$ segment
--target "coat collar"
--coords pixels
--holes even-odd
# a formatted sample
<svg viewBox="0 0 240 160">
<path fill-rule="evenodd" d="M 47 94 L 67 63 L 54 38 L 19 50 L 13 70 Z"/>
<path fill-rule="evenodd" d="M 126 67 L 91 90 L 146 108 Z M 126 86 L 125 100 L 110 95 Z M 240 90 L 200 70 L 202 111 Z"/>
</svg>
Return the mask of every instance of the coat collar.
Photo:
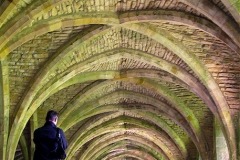
<svg viewBox="0 0 240 160">
<path fill-rule="evenodd" d="M 56 126 L 53 122 L 49 121 L 48 121 L 46 122 L 45 122 L 44 126 L 49 126 L 49 125 L 56 128 Z"/>
</svg>

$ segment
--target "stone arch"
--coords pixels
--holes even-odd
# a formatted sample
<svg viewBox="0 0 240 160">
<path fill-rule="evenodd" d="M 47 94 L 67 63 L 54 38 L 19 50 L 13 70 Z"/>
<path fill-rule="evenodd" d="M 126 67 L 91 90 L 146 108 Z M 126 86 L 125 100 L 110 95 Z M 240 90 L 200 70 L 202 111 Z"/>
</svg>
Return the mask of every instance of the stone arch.
<svg viewBox="0 0 240 160">
<path fill-rule="evenodd" d="M 215 102 L 220 102 L 218 105 L 222 106 L 218 108 L 220 116 L 223 120 L 222 124 L 227 124 L 224 126 L 229 126 L 231 127 L 226 129 L 227 133 L 225 133 L 225 136 L 231 139 L 234 139 L 235 137 L 235 136 L 232 125 L 231 119 L 228 108 L 223 96 L 220 95 L 222 95 L 218 87 L 215 83 L 213 79 L 208 79 L 209 74 L 205 77 L 205 71 L 207 70 L 203 70 L 202 73 L 198 73 L 200 79 L 205 78 L 207 78 L 202 80 L 206 83 L 212 84 L 206 87 L 210 87 L 210 90 L 213 90 L 217 89 L 218 91 L 217 93 L 213 93 L 212 91 L 209 92 L 212 93 L 213 98 L 216 98 Z M 58 28 L 59 27 L 58 25 L 59 23 L 61 27 L 63 27 L 65 26 L 65 22 L 60 22 L 56 24 L 54 24 L 52 29 L 54 30 Z M 196 64 L 200 66 L 202 65 L 198 63 L 192 63 L 189 60 L 185 59 L 186 63 L 187 61 L 188 63 L 191 68 L 195 68 L 196 67 L 192 67 Z M 128 24 L 124 24 L 123 26 L 129 29 L 130 27 L 134 26 L 131 24 L 131 26 Z M 139 31 L 139 28 L 134 25 L 135 27 L 131 28 L 132 30 Z M 229 148 L 234 148 L 236 147 L 235 144 L 231 144 Z M 93 21 L 92 19 L 88 21 L 87 24 L 91 24 L 94 20 Z M 229 143 L 236 143 L 232 140 L 229 140 Z M 184 51 L 184 48 L 181 49 L 178 51 Z M 30 109 L 29 108 L 29 112 L 31 112 L 34 110 Z M 79 25 L 78 22 L 81 23 L 77 20 L 76 20 L 78 25 Z M 70 25 L 72 22 L 73 21 L 69 21 Z M 188 55 L 185 53 L 183 53 L 183 55 Z M 165 43 L 161 43 L 165 45 L 167 44 Z M 219 94 L 221 98 L 219 98 L 218 94 Z M 226 135 L 230 135 L 231 136 L 226 136 Z M 202 67 L 198 67 L 196 68 L 200 68 Z M 199 71 L 197 70 L 195 69 L 195 71 Z M 151 33 L 150 35 L 147 36 L 151 36 Z M 170 45 L 168 48 L 171 47 Z M 222 110 L 220 109 L 225 108 Z M 191 56 L 190 60 L 192 58 Z M 13 135 L 15 134 L 14 132 Z M 10 142 L 11 144 L 11 139 Z M 234 150 L 236 149 L 231 149 Z M 68 23 L 67 25 L 69 25 Z M 151 32 L 150 30 L 149 32 Z M 174 53 L 176 53 L 175 51 Z M 182 54 L 181 52 L 180 54 Z M 216 114 L 218 114 L 217 112 Z M 10 143 L 9 145 L 11 145 Z M 75 20 L 74 21 L 75 23 Z"/>
<path fill-rule="evenodd" d="M 140 9 L 142 11 L 129 11 L 120 13 L 129 6 L 119 8 L 119 5 L 125 5 L 123 1 L 114 4 L 116 8 L 111 9 L 104 4 L 103 8 L 107 7 L 105 13 L 97 12 L 93 14 L 88 12 L 88 6 L 83 6 L 83 17 L 78 16 L 72 12 L 68 14 L 77 17 L 71 17 L 60 13 L 58 17 L 54 17 L 51 13 L 47 15 L 51 9 L 66 0 L 60 1 L 48 0 L 38 1 L 30 1 L 13 0 L 12 2 L 5 0 L 1 2 L 0 21 L 1 33 L 0 56 L 3 60 L 8 54 L 11 61 L 15 63 L 15 59 L 9 55 L 12 50 L 14 55 L 19 48 L 21 53 L 16 56 L 25 53 L 20 47 L 25 47 L 24 43 L 30 40 L 34 41 L 39 38 L 43 40 L 40 35 L 46 36 L 47 32 L 54 31 L 58 32 L 62 28 L 67 27 L 72 28 L 75 32 L 74 26 L 81 25 L 83 28 L 79 30 L 91 30 L 91 34 L 84 33 L 85 37 L 77 36 L 72 39 L 58 50 L 52 59 L 44 58 L 54 62 L 47 62 L 39 73 L 33 79 L 33 73 L 30 81 L 33 80 L 33 84 L 31 88 L 24 88 L 26 92 L 24 96 L 17 96 L 22 99 L 19 105 L 12 105 L 18 109 L 16 118 L 13 125 L 9 126 L 8 122 L 13 108 L 9 103 L 10 96 L 8 79 L 17 82 L 10 76 L 2 74 L 2 82 L 7 81 L 7 87 L 2 88 L 3 100 L 1 108 L 3 117 L 7 119 L 0 121 L 3 125 L 4 133 L 0 136 L 4 141 L 0 143 L 4 151 L 0 158 L 12 160 L 17 143 L 21 141 L 21 135 L 26 124 L 32 114 L 44 101 L 39 101 L 34 99 L 39 95 L 45 99 L 48 97 L 52 98 L 54 93 L 61 93 L 60 89 L 73 89 L 70 85 L 85 82 L 98 77 L 97 82 L 103 81 L 103 79 L 115 79 L 126 80 L 135 78 L 135 83 L 144 84 L 147 88 L 146 82 L 151 82 L 155 78 L 138 77 L 134 74 L 130 75 L 128 71 L 119 71 L 111 74 L 95 76 L 89 73 L 83 73 L 86 75 L 90 75 L 90 79 L 82 79 L 78 81 L 76 77 L 81 77 L 82 73 L 78 70 L 76 75 L 72 70 L 63 71 L 64 73 L 71 72 L 65 77 L 62 75 L 58 76 L 59 80 L 63 80 L 64 82 L 56 81 L 56 79 L 48 81 L 52 75 L 48 75 L 47 70 L 61 67 L 55 62 L 59 59 L 66 57 L 56 56 L 59 55 L 69 56 L 72 50 L 71 45 L 77 43 L 82 44 L 80 40 L 89 39 L 94 37 L 100 38 L 102 34 L 109 29 L 116 30 L 121 27 L 124 36 L 125 29 L 133 35 L 128 34 L 129 42 L 137 41 L 139 37 L 157 44 L 162 45 L 168 48 L 170 52 L 165 56 L 170 56 L 169 61 L 174 59 L 178 56 L 177 62 L 180 60 L 189 71 L 189 78 L 196 76 L 194 80 L 192 79 L 186 83 L 173 82 L 173 86 L 180 84 L 188 88 L 195 79 L 198 85 L 192 88 L 188 93 L 192 92 L 200 97 L 211 110 L 217 118 L 221 120 L 221 126 L 228 144 L 228 148 L 230 151 L 231 159 L 236 159 L 236 140 L 232 118 L 230 115 L 236 115 L 235 110 L 239 109 L 234 103 L 239 100 L 235 97 L 233 101 L 228 99 L 228 92 L 232 96 L 237 96 L 238 89 L 235 89 L 238 84 L 237 77 L 232 78 L 235 85 L 228 86 L 227 82 L 221 80 L 215 77 L 215 73 L 222 74 L 221 70 L 217 72 L 212 72 L 213 67 L 208 67 L 209 64 L 215 65 L 210 62 L 203 64 L 206 59 L 201 60 L 201 54 L 198 58 L 194 52 L 188 51 L 188 45 L 184 46 L 186 39 L 182 42 L 178 36 L 185 36 L 185 34 L 176 34 L 176 39 L 168 34 L 175 34 L 177 30 L 181 30 L 179 22 L 184 22 L 184 28 L 188 28 L 191 33 L 194 29 L 198 32 L 204 33 L 204 38 L 209 38 L 210 42 L 216 40 L 219 45 L 210 45 L 204 46 L 203 50 L 213 51 L 211 55 L 210 61 L 215 58 L 214 52 L 221 56 L 216 63 L 224 62 L 220 67 L 231 63 L 223 60 L 229 55 L 230 60 L 238 59 L 240 42 L 239 36 L 239 19 L 236 15 L 236 3 L 223 0 L 211 2 L 206 0 L 183 0 L 177 1 L 177 4 L 170 3 L 174 1 L 167 2 L 167 5 L 171 5 L 179 7 L 179 4 L 185 6 L 179 8 L 183 12 L 173 11 L 166 11 L 164 6 L 159 5 L 163 10 L 157 11 L 146 1 L 144 1 L 144 7 L 149 7 L 153 11 L 143 11 L 143 7 L 136 7 L 136 10 Z M 158 59 L 153 59 L 154 63 L 150 61 L 150 57 L 147 54 L 143 57 L 137 55 L 141 62 L 163 71 L 163 67 L 158 64 Z M 178 27 L 172 32 L 165 32 L 162 36 L 160 28 L 158 31 L 157 26 L 163 22 L 171 26 Z M 233 64 L 222 77 L 230 77 L 233 70 L 233 74 L 240 74 L 237 68 L 238 62 L 234 62 Z M 165 70 L 179 81 L 184 80 L 173 67 Z M 112 64 L 118 59 L 111 54 L 111 60 L 101 59 L 106 62 L 105 65 Z M 92 62 L 89 66 L 85 66 L 84 71 L 89 72 L 91 67 L 100 67 Z M 139 34 L 148 24 L 150 27 L 145 34 Z M 124 62 L 124 57 L 131 58 L 128 54 L 119 54 Z M 199 33 L 194 34 L 189 35 L 190 41 L 193 35 L 200 39 Z M 226 50 L 227 55 L 219 49 L 214 50 L 216 46 Z M 24 124 L 20 126 L 19 131 L 16 124 L 22 120 Z M 47 89 L 51 92 L 44 97 L 44 89 Z M 189 15 L 189 8 L 193 10 L 194 17 Z M 221 89 L 228 89 L 234 92 L 233 94 Z M 31 4 L 23 6 L 20 5 L 26 2 Z M 167 41 L 159 40 L 161 36 Z M 204 40 L 198 47 L 207 42 Z M 36 84 L 42 84 L 38 87 L 34 86 Z M 8 67 L 3 66 L 2 71 Z M 141 29 L 137 24 L 142 24 Z M 180 74 L 185 74 L 184 69 Z M 172 16 L 168 19 L 167 14 Z M 81 23 L 80 20 L 87 20 Z M 130 37 L 135 34 L 137 37 Z M 206 93 L 203 97 L 201 93 Z M 5 135 L 10 136 L 5 139 Z M 149 60 L 144 61 L 145 57 Z M 220 86 L 223 82 L 224 87 Z M 75 69 L 72 65 L 70 68 Z M 99 2 L 94 0 L 91 2 Z M 23 7 L 21 11 L 19 7 Z M 209 49 L 206 47 L 214 47 Z M 202 50 L 201 53 L 206 54 Z M 171 59 L 171 55 L 175 58 Z M 14 66 L 10 64 L 9 67 Z"/>
<path fill-rule="evenodd" d="M 142 152 L 132 149 L 129 151 L 120 151 L 122 150 L 118 151 L 121 152 L 117 154 L 119 155 L 109 154 L 104 157 L 104 160 L 108 160 L 112 159 L 110 160 L 114 160 L 124 157 L 128 156 L 126 157 L 134 158 L 138 160 L 145 160 L 141 157 L 143 156 L 142 153 Z M 146 157 L 145 155 L 144 158 L 148 158 L 150 160 L 156 160 L 152 158 L 154 157 L 148 156 L 148 153 Z M 113 159 L 112 157 L 113 155 Z"/>
<path fill-rule="evenodd" d="M 79 110 L 74 111 L 68 119 L 64 118 L 64 123 L 61 124 L 61 127 L 65 130 L 66 130 L 75 123 L 80 121 L 86 118 L 86 116 L 93 116 L 94 114 L 98 114 L 106 112 L 105 110 L 106 108 L 108 112 L 113 110 L 104 107 L 102 111 L 101 112 L 101 107 L 98 112 L 95 113 L 94 108 L 103 105 L 105 99 L 112 99 L 124 97 L 131 97 L 131 99 L 135 99 L 136 100 L 140 98 L 142 99 L 142 100 L 146 99 L 146 102 L 144 103 L 149 104 L 155 102 L 160 105 L 156 106 L 158 109 L 153 109 L 152 113 L 153 111 L 157 112 L 158 114 L 162 114 L 166 115 L 172 119 L 179 125 L 188 133 L 192 140 L 199 149 L 200 150 L 199 152 L 201 153 L 201 150 L 204 150 L 203 146 L 208 146 L 205 144 L 206 145 L 201 145 L 202 142 L 205 143 L 204 140 L 205 141 L 201 134 L 202 134 L 200 130 L 196 129 L 190 129 L 193 124 L 191 124 L 187 125 L 185 120 L 183 120 L 181 115 L 175 111 L 170 108 L 172 107 L 168 107 L 159 101 L 157 101 L 149 97 L 147 99 L 145 97 L 147 96 L 142 96 L 139 94 L 135 95 L 134 96 L 132 92 L 129 93 L 125 91 L 119 91 L 121 92 L 116 92 L 113 94 L 107 95 L 96 101 L 90 102 L 90 104 L 84 102 L 84 106 L 80 107 Z M 183 111 L 187 111 L 183 109 L 184 107 L 179 104 L 175 105 L 180 105 L 183 110 Z M 187 117 L 184 118 L 187 119 L 191 117 L 191 115 Z M 117 111 L 117 107 L 116 109 L 112 111 Z M 166 106 L 166 109 L 164 109 L 164 106 Z M 169 110 L 167 111 L 165 113 L 165 110 Z M 159 113 L 157 110 L 159 109 Z M 188 123 L 192 123 L 194 122 L 190 122 Z M 86 107 L 86 112 L 85 110 Z"/>
<path fill-rule="evenodd" d="M 239 31 L 236 23 L 234 23 L 234 21 L 228 17 L 217 7 L 211 2 L 206 0 L 199 0 L 201 1 L 195 0 L 181 0 L 181 2 L 188 5 L 192 7 L 210 19 L 216 24 L 235 41 L 235 43 L 239 45 L 240 39 L 239 37 L 235 37 L 235 35 L 239 35 Z M 212 12 L 209 12 L 210 11 Z"/>
<path fill-rule="evenodd" d="M 81 158 L 81 159 L 85 159 L 85 157 L 90 157 L 101 150 L 104 147 L 109 146 L 110 143 L 111 145 L 111 141 L 117 141 L 125 139 L 124 137 L 129 138 L 132 140 L 134 140 L 134 137 L 136 137 L 141 140 L 139 140 L 139 141 L 147 144 L 151 146 L 155 146 L 155 147 L 152 148 L 156 148 L 155 144 L 154 142 L 150 141 L 149 140 L 145 138 L 140 135 L 139 135 L 135 132 L 129 132 L 124 131 L 116 133 L 111 133 L 104 135 L 92 142 L 90 146 L 88 147 L 86 151 L 81 154 L 79 154 Z M 186 155 L 183 155 L 184 158 L 182 159 L 186 158 Z M 161 151 L 158 152 L 161 153 Z M 134 133 L 134 136 L 133 135 Z M 107 143 L 104 143 L 105 142 Z"/>
<path fill-rule="evenodd" d="M 132 145 L 127 143 L 129 143 L 129 142 L 124 144 L 124 141 L 128 140 L 133 145 L 132 147 L 135 148 L 133 147 L 141 148 L 141 150 L 139 151 L 141 154 L 141 158 L 144 159 L 152 159 L 154 156 L 154 159 L 158 159 L 162 158 L 164 154 L 161 154 L 161 156 L 155 156 L 159 154 L 154 154 L 154 152 L 149 148 L 145 142 L 138 140 L 133 139 L 132 137 L 126 136 L 126 138 L 121 140 L 121 138 L 117 137 L 118 141 L 115 141 L 115 139 L 113 139 L 114 142 L 118 144 L 119 142 L 120 144 L 115 146 L 116 145 L 108 144 L 110 145 L 100 149 L 105 150 L 114 150 L 112 151 L 116 153 L 116 151 L 115 151 L 118 147 L 120 148 L 122 147 L 123 149 L 125 144 L 127 148 L 128 147 Z M 86 158 L 86 160 L 93 159 L 97 159 L 97 157 L 101 158 L 103 154 L 101 150 L 99 151 L 98 149 L 98 152 L 93 155 L 89 157 L 91 158 Z M 148 140 L 144 139 L 144 140 L 148 142 Z M 123 144 L 121 147 L 121 141 Z M 136 139 L 139 139 L 137 136 Z M 161 153 L 160 151 L 159 153 Z M 147 153 L 149 154 L 146 154 Z M 146 156 L 143 156 L 144 155 Z"/>
<path fill-rule="evenodd" d="M 55 84 L 51 86 L 52 87 L 46 90 L 42 93 L 42 97 L 40 94 L 37 100 L 33 102 L 32 101 L 32 106 L 27 112 L 27 113 L 24 118 L 26 119 L 21 120 L 22 123 L 20 124 L 25 124 L 22 122 L 25 122 L 26 123 L 32 114 L 37 108 L 35 107 L 38 107 L 46 98 L 52 94 L 53 94 L 52 91 L 54 91 L 59 86 L 61 85 L 58 83 Z M 66 81 L 70 79 L 70 78 L 75 76 L 76 73 L 77 75 L 77 71 L 75 70 L 73 75 L 70 73 L 71 76 L 68 76 L 62 77 L 67 80 L 60 80 L 57 82 L 61 82 L 61 84 Z M 85 61 L 82 65 L 81 63 L 82 67 L 84 65 L 86 67 L 85 65 L 89 63 Z M 17 128 L 18 126 L 18 129 L 19 134 L 21 130 L 19 130 L 20 127 L 24 127 L 23 126 L 19 126 L 18 124 Z M 157 65 L 158 67 L 159 60 L 156 60 L 155 65 Z M 187 79 L 185 73 L 184 75 L 183 73 L 182 77 L 185 77 L 186 81 Z M 154 58 L 152 57 L 148 59 L 153 63 L 152 59 L 151 61 L 150 59 Z M 181 72 L 177 72 L 176 76 L 177 75 L 178 76 Z M 94 57 L 97 59 L 101 61 L 103 60 L 98 58 Z M 112 59 L 108 57 L 108 60 Z M 162 64 L 165 61 L 161 61 Z M 93 63 L 97 63 L 99 62 L 95 62 Z M 164 65 L 165 67 L 167 66 L 165 65 Z M 130 56 L 129 54 L 128 56 Z M 161 64 L 160 66 L 162 66 Z"/>
<path fill-rule="evenodd" d="M 75 142 L 73 146 L 70 145 L 73 143 L 70 143 L 68 155 L 68 159 L 72 159 L 71 158 L 77 149 L 86 142 L 93 138 L 101 135 L 118 131 L 125 131 L 129 129 L 125 127 L 127 126 L 122 126 L 124 125 L 112 126 L 113 121 L 114 122 L 119 123 L 125 122 L 124 123 L 128 124 L 133 124 L 137 125 L 137 122 L 135 121 L 131 121 L 134 119 L 129 119 L 122 120 L 124 119 L 120 117 L 116 117 L 118 118 L 115 118 L 103 123 L 103 124 L 99 126 L 95 126 L 95 129 L 92 131 L 90 130 L 85 133 L 87 134 L 82 133 L 82 136 L 77 135 L 77 136 L 72 139 L 71 142 Z M 170 157 L 174 158 L 175 157 L 170 151 L 164 143 L 157 139 L 157 135 L 154 139 L 154 137 L 148 137 L 155 140 L 155 143 L 158 143 L 161 148 L 166 155 L 167 158 L 168 156 L 170 160 L 171 159 Z M 157 132 L 153 131 L 151 131 L 148 129 L 144 127 L 135 126 L 142 131 L 138 133 L 145 137 L 147 136 L 149 132 L 154 132 L 154 134 L 157 134 Z M 91 133 L 88 133 L 89 132 Z"/>
<path fill-rule="evenodd" d="M 229 149 L 234 160 L 235 158 L 236 160 L 236 144 L 234 140 L 235 138 L 235 134 L 234 127 L 231 116 L 230 115 L 229 107 L 219 87 L 216 83 L 212 76 L 196 57 L 187 51 L 185 47 L 183 46 L 178 42 L 174 42 L 174 41 L 168 33 L 164 32 L 164 35 L 163 35 L 143 26 L 141 26 L 137 24 L 132 24 L 128 25 L 123 25 L 127 28 L 148 36 L 154 39 L 162 44 L 168 48 L 174 53 L 176 54 L 187 63 L 190 67 L 198 76 L 203 83 L 209 91 L 217 107 L 217 108 L 221 123 L 221 127 L 226 129 L 223 129 L 226 139 L 228 139 L 228 143 Z"/>
<path fill-rule="evenodd" d="M 238 35 L 239 31 L 234 28 L 231 27 L 231 25 L 235 26 L 236 25 L 232 21 L 228 21 L 228 19 L 222 12 L 222 11 L 215 7 L 211 2 L 206 3 L 206 1 L 204 0 L 199 1 L 201 2 L 197 1 L 182 1 L 182 3 L 189 5 L 200 12 L 205 15 L 210 19 L 212 19 L 224 32 L 228 34 L 227 35 L 231 37 L 238 46 L 238 50 L 239 52 L 240 40 L 236 35 Z M 22 17 L 16 17 L 16 19 L 22 18 L 22 22 L 13 23 L 11 28 L 6 27 L 4 34 L 1 38 L 0 41 L 2 41 L 1 45 L 0 46 L 0 50 L 2 50 L 4 45 L 6 45 L 9 40 L 19 31 L 26 26 L 27 26 L 32 23 L 32 19 L 31 18 L 36 16 L 42 13 L 47 12 L 50 8 L 63 2 L 55 1 L 49 1 L 42 4 L 36 8 L 32 11 L 31 12 L 27 10 L 20 15 Z M 117 14 L 113 17 L 106 17 L 106 21 L 103 19 L 96 18 L 95 20 L 90 18 L 89 17 L 95 17 L 90 15 L 88 18 L 82 19 L 83 23 L 78 24 L 76 24 L 80 22 L 75 20 L 66 21 L 62 21 L 59 23 L 52 24 L 54 26 L 49 26 L 47 25 L 51 25 L 51 22 L 48 22 L 45 26 L 41 26 L 41 28 L 45 27 L 47 28 L 43 30 L 35 28 L 35 33 L 30 34 L 30 38 L 29 36 L 22 38 L 21 43 L 25 42 L 30 39 L 34 36 L 38 36 L 47 32 L 53 31 L 55 29 L 59 29 L 62 27 L 70 26 L 74 25 L 93 24 L 106 24 L 106 22 L 110 22 L 113 24 L 119 24 L 118 20 L 117 19 Z M 14 47 L 8 47 L 1 51 L 1 57 L 5 56 L 14 49 Z M 211 12 L 219 16 L 219 15 L 223 18 L 214 18 L 215 15 L 207 13 L 206 10 L 207 7 L 210 10 L 214 9 L 214 12 Z M 184 18 L 180 17 L 182 19 L 180 20 L 185 20 L 187 21 L 191 19 L 193 19 L 188 17 Z M 169 14 L 173 14 L 175 18 L 177 18 L 178 23 L 178 15 L 173 12 L 171 13 Z M 201 28 L 201 26 L 208 28 L 200 23 L 196 26 Z M 14 44 L 15 48 L 20 45 L 21 44 Z M 109 12 L 108 16 L 109 15 L 113 15 L 114 14 Z M 226 42 L 223 36 L 222 40 Z M 10 30 L 10 33 L 5 31 Z M 151 19 L 152 16 L 147 17 Z M 194 25 L 195 21 L 194 23 L 191 23 L 191 25 Z M 212 34 L 216 36 L 219 34 Z M 228 26 L 229 27 L 224 27 L 224 25 Z M 213 33 L 217 30 L 213 31 L 211 32 Z M 225 33 L 220 33 L 220 35 L 221 35 Z M 112 18 L 111 22 L 109 20 Z M 41 9 L 44 8 L 44 10 Z M 68 19 L 70 18 L 65 18 Z"/>
</svg>

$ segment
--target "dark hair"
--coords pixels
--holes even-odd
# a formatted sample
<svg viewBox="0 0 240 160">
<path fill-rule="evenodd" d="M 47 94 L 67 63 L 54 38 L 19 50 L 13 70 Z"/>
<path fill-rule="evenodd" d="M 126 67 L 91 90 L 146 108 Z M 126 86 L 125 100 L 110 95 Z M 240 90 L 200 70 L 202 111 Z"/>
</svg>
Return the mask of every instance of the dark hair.
<svg viewBox="0 0 240 160">
<path fill-rule="evenodd" d="M 46 121 L 53 120 L 57 117 L 55 116 L 58 116 L 58 113 L 56 111 L 52 110 L 51 110 L 49 111 L 48 112 L 46 117 Z"/>
</svg>

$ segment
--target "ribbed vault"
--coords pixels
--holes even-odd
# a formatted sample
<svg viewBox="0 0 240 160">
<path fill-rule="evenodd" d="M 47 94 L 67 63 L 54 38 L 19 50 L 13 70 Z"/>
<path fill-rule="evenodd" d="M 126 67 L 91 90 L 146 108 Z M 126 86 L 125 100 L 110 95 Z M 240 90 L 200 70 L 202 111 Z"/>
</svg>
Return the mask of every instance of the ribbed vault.
<svg viewBox="0 0 240 160">
<path fill-rule="evenodd" d="M 240 100 L 240 68 L 240 1 L 225 0 L 94 0 L 2 0 L 0 4 L 0 24 L 1 90 L 0 121 L 1 130 L 0 151 L 0 159 L 9 160 L 31 159 L 34 151 L 33 136 L 33 131 L 44 123 L 45 115 L 50 108 L 60 112 L 59 126 L 65 131 L 69 146 L 67 150 L 67 159 L 86 160 L 171 160 L 198 159 L 209 160 L 216 159 L 217 152 L 216 139 L 216 132 L 222 132 L 227 145 L 226 158 L 233 160 L 239 159 L 238 138 L 238 115 Z M 216 131 L 216 122 L 221 127 Z"/>
</svg>

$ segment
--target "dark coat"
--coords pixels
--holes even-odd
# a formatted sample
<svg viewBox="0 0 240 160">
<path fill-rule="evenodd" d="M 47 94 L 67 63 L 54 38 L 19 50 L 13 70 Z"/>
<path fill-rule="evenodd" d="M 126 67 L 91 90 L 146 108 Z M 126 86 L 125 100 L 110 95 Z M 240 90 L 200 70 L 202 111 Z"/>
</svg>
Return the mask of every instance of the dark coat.
<svg viewBox="0 0 240 160">
<path fill-rule="evenodd" d="M 57 141 L 57 128 L 55 124 L 49 121 L 44 124 L 45 125 L 39 128 L 34 131 L 34 138 L 33 140 L 35 144 L 34 160 L 55 160 L 53 159 L 48 157 L 49 153 L 54 150 L 56 149 Z M 60 131 L 58 132 L 60 132 L 63 144 L 63 148 L 66 149 L 67 147 L 67 142 L 64 134 L 61 128 Z"/>
</svg>

